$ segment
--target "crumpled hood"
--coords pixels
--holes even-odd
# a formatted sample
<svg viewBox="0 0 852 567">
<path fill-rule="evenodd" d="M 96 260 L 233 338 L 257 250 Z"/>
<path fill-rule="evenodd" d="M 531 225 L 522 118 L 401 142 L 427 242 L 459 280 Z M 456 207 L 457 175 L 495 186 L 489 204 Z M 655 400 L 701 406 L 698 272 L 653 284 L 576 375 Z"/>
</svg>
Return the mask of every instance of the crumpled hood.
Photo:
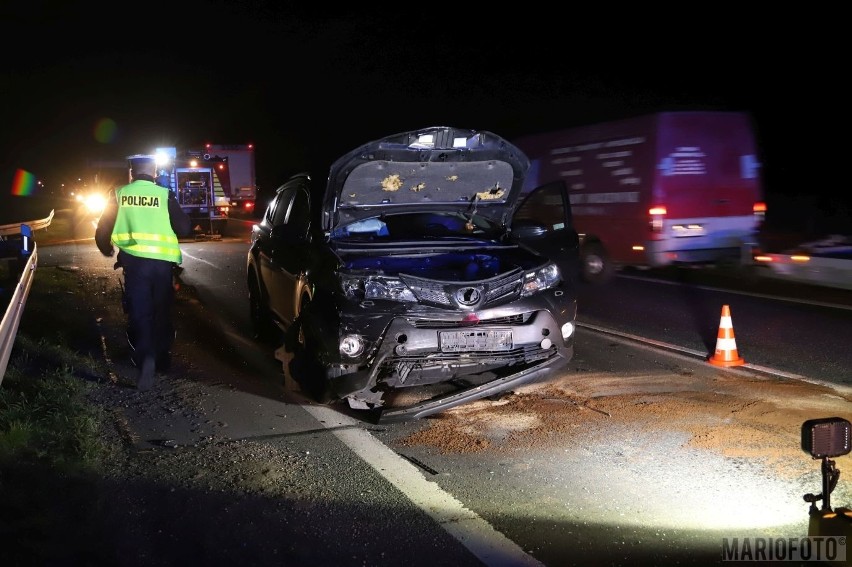
<svg viewBox="0 0 852 567">
<path fill-rule="evenodd" d="M 386 213 L 417 212 L 474 211 L 506 224 L 521 192 L 524 178 L 529 167 L 529 160 L 523 152 L 503 138 L 490 132 L 443 127 L 429 127 L 424 129 L 397 134 L 367 143 L 340 158 L 331 166 L 323 202 L 322 227 L 326 232 L 353 222 Z"/>
</svg>

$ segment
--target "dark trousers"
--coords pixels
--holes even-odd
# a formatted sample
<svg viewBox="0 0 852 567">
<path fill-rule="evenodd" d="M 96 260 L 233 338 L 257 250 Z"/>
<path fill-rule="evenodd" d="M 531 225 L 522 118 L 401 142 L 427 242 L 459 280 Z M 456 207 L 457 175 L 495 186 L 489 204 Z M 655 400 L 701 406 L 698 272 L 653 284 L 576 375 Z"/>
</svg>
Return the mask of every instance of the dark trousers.
<svg viewBox="0 0 852 567">
<path fill-rule="evenodd" d="M 125 307 L 128 318 L 128 338 L 134 348 L 133 360 L 140 367 L 146 356 L 154 356 L 158 370 L 167 370 L 170 360 L 170 353 L 174 340 L 174 330 L 171 311 L 174 300 L 173 273 L 174 263 L 165 261 L 138 257 L 121 252 L 120 264 L 123 268 L 125 293 Z"/>
</svg>

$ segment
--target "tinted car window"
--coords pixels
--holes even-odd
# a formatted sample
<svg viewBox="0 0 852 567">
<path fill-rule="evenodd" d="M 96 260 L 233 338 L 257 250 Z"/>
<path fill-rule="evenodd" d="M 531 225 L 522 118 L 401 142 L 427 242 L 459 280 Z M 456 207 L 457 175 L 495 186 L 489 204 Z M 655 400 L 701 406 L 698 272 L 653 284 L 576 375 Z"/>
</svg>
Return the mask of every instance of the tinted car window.
<svg viewBox="0 0 852 567">
<path fill-rule="evenodd" d="M 287 211 L 289 207 L 289 202 L 293 191 L 283 190 L 277 196 L 271 214 L 270 222 L 271 222 L 273 226 L 279 226 L 284 224 L 286 220 Z"/>
<path fill-rule="evenodd" d="M 287 218 L 287 223 L 295 230 L 303 234 L 307 232 L 310 220 L 309 201 L 307 195 L 301 191 L 296 191 L 294 195 L 289 214 Z"/>
<path fill-rule="evenodd" d="M 543 187 L 529 195 L 515 213 L 513 221 L 530 221 L 543 225 L 549 231 L 564 230 L 571 227 L 566 227 L 566 222 L 570 222 L 570 214 L 565 213 L 571 209 L 565 207 L 564 192 L 559 184 Z"/>
</svg>

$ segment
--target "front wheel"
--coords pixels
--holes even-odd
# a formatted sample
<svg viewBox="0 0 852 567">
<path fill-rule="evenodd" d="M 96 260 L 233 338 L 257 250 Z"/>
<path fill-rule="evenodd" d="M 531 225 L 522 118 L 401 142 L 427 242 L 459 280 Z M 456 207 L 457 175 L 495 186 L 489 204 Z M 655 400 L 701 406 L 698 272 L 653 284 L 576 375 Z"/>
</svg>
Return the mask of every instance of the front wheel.
<svg viewBox="0 0 852 567">
<path fill-rule="evenodd" d="M 591 283 L 600 284 L 605 283 L 611 280 L 615 271 L 614 265 L 602 245 L 598 243 L 594 243 L 583 247 L 581 254 L 581 273 L 583 280 Z"/>
<path fill-rule="evenodd" d="M 326 405 L 336 401 L 329 388 L 328 379 L 330 371 L 321 364 L 319 354 L 310 339 L 302 343 L 298 344 L 295 349 L 288 369 L 291 379 L 298 384 L 301 389 L 317 403 Z"/>
</svg>

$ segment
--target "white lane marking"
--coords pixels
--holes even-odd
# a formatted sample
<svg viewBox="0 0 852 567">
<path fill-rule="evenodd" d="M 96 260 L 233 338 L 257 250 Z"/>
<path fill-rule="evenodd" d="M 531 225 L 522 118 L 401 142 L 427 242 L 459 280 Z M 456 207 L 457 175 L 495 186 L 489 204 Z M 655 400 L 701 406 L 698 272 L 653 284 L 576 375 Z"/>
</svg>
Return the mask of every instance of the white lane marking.
<svg viewBox="0 0 852 567">
<path fill-rule="evenodd" d="M 706 360 L 710 357 L 705 353 L 671 344 L 623 332 L 577 321 L 578 328 L 606 335 L 614 340 L 652 350 L 657 349 L 668 351 L 687 358 L 694 357 Z M 827 381 L 804 376 L 750 363 L 746 363 L 737 367 L 726 368 L 726 371 L 734 373 L 748 369 L 778 377 L 805 382 L 825 387 L 846 395 L 852 394 L 852 386 Z"/>
<path fill-rule="evenodd" d="M 192 255 L 183 250 L 182 251 L 182 255 L 190 258 L 196 261 L 201 262 L 215 268 L 216 268 L 220 267 L 216 264 L 203 259 Z"/>
<path fill-rule="evenodd" d="M 852 310 L 852 306 L 834 303 L 822 302 L 820 301 L 757 293 L 731 289 L 697 285 L 689 285 L 691 287 L 708 291 L 722 292 L 765 299 L 783 301 L 791 303 L 797 303 L 846 310 Z M 685 284 L 680 282 L 619 274 L 619 278 L 676 286 L 681 286 Z"/>
<path fill-rule="evenodd" d="M 425 479 L 421 470 L 394 452 L 361 427 L 361 423 L 323 406 L 302 406 L 306 410 L 384 478 L 396 487 L 418 507 L 435 520 L 441 527 L 462 544 L 488 567 L 517 566 L 544 567 L 542 563 L 526 553 L 515 543 L 493 528 L 490 524 L 442 489 L 435 483 Z"/>
</svg>

